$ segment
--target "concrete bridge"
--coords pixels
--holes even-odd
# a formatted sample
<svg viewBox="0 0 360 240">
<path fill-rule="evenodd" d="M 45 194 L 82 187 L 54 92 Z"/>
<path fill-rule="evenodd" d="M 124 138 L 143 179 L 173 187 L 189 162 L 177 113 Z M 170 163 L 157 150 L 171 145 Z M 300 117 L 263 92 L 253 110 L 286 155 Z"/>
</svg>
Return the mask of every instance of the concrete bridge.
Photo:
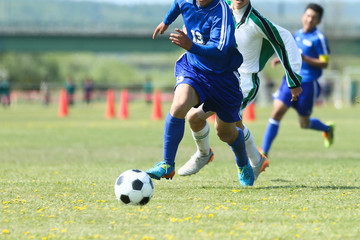
<svg viewBox="0 0 360 240">
<path fill-rule="evenodd" d="M 148 32 L 139 34 L 137 33 L 127 33 L 91 32 L 42 32 L 38 33 L 34 32 L 5 32 L 0 30 L 0 53 L 3 52 L 84 52 L 125 53 L 164 52 L 179 51 L 178 47 L 172 44 L 168 38 L 168 35 L 164 36 L 160 36 L 154 40 L 152 38 L 152 33 Z M 351 39 L 347 39 L 329 38 L 329 42 L 333 53 L 342 54 L 360 54 L 359 38 Z"/>
<path fill-rule="evenodd" d="M 116 52 L 133 52 L 166 52 L 178 50 L 178 47 L 174 46 L 167 37 L 162 36 L 154 40 L 152 38 L 152 33 L 136 34 L 96 33 L 86 33 L 82 32 L 78 33 L 55 33 L 13 32 L 0 32 L 0 52 L 54 52 L 58 51 L 65 52 Z"/>
<path fill-rule="evenodd" d="M 14 51 L 19 52 L 46 52 L 50 51 L 73 52 L 80 51 L 103 52 L 163 52 L 174 51 L 178 48 L 169 41 L 166 36 L 152 41 L 152 32 L 159 20 L 157 13 L 162 11 L 161 18 L 169 6 L 147 6 L 139 5 L 135 7 L 124 5 L 94 3 L 79 1 L 58 1 L 32 0 L 30 4 L 29 0 L 0 0 L 0 52 Z M 320 27 L 325 33 L 329 39 L 332 52 L 359 53 L 360 25 L 360 16 L 356 10 L 360 8 L 360 1 L 346 0 L 321 1 L 327 11 Z M 301 26 L 300 18 L 307 2 L 299 1 L 290 1 L 268 0 L 254 3 L 261 12 L 270 19 L 293 32 Z M 180 20 L 177 27 L 182 27 Z M 138 16 L 139 12 L 143 15 Z"/>
</svg>

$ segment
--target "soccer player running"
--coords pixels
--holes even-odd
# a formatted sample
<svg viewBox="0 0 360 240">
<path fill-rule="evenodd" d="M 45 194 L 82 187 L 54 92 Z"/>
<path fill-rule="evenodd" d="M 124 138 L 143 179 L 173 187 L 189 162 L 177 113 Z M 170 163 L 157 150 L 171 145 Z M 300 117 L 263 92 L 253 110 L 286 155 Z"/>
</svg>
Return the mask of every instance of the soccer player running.
<svg viewBox="0 0 360 240">
<path fill-rule="evenodd" d="M 274 24 L 263 16 L 251 5 L 250 0 L 227 0 L 228 4 L 231 5 L 232 13 L 234 17 L 236 25 L 235 35 L 238 49 L 244 57 L 244 61 L 239 70 L 241 77 L 241 87 L 244 98 L 240 110 L 241 116 L 246 107 L 254 101 L 258 93 L 260 82 L 258 74 L 264 67 L 269 59 L 275 52 L 280 59 L 286 74 L 287 85 L 291 94 L 290 96 L 294 102 L 301 92 L 301 78 L 299 74 L 301 66 L 301 57 L 296 44 L 292 35 L 288 30 Z M 206 120 L 213 112 L 204 112 L 203 108 L 199 107 L 191 109 L 187 116 L 192 132 L 192 134 L 197 146 L 197 151 L 184 166 L 179 169 L 178 174 L 184 176 L 196 173 L 209 162 L 213 159 L 213 152 L 209 144 L 209 126 Z M 236 125 L 243 130 L 245 137 L 246 149 L 256 179 L 260 173 L 269 165 L 267 158 L 260 154 L 255 143 L 252 135 L 248 128 L 239 120 Z"/>
<path fill-rule="evenodd" d="M 322 73 L 322 69 L 328 67 L 328 61 L 329 49 L 325 35 L 317 29 L 317 25 L 320 24 L 323 14 L 323 8 L 317 4 L 312 3 L 308 4 L 302 17 L 303 28 L 295 32 L 294 36 L 298 47 L 302 55 L 302 67 L 300 73 L 302 77 L 302 85 L 303 93 L 299 96 L 298 101 L 292 103 L 290 93 L 286 87 L 284 81 L 277 91 L 274 95 L 273 111 L 264 135 L 262 146 L 263 153 L 268 155 L 271 145 L 277 134 L 281 120 L 289 108 L 292 107 L 297 111 L 301 128 L 322 131 L 325 139 L 325 146 L 328 147 L 333 143 L 334 133 L 334 124 L 326 125 L 316 118 L 310 118 L 314 104 L 320 93 L 320 88 L 318 80 Z"/>
<path fill-rule="evenodd" d="M 153 38 L 159 33 L 163 34 L 171 23 L 181 14 L 183 18 L 188 35 L 179 29 L 175 29 L 176 33 L 170 33 L 170 40 L 176 45 L 187 50 L 176 63 L 175 68 L 176 85 L 172 104 L 169 112 L 165 120 L 163 147 L 164 153 L 163 160 L 150 169 L 146 171 L 153 179 L 172 178 L 175 173 L 175 157 L 179 144 L 183 137 L 186 115 L 191 108 L 203 104 L 204 111 L 213 111 L 217 113 L 215 128 L 220 139 L 229 144 L 234 152 L 238 173 L 239 181 L 242 186 L 253 186 L 254 178 L 253 171 L 251 167 L 245 150 L 244 135 L 242 130 L 236 128 L 236 122 L 240 120 L 239 109 L 243 98 L 240 86 L 240 76 L 237 70 L 242 62 L 242 56 L 237 49 L 234 33 L 235 27 L 230 9 L 223 0 L 175 0 L 165 18 L 154 31 Z"/>
</svg>

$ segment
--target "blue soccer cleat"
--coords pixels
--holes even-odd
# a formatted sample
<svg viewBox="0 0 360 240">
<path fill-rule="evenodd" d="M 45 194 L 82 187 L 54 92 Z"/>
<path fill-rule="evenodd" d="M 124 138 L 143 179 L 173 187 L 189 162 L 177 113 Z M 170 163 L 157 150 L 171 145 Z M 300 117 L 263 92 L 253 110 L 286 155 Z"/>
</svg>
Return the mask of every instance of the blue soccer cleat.
<svg viewBox="0 0 360 240">
<path fill-rule="evenodd" d="M 172 179 L 175 174 L 175 170 L 174 166 L 172 166 L 164 161 L 162 161 L 158 163 L 152 168 L 147 170 L 146 172 L 151 178 L 155 179 L 160 180 L 161 178 Z"/>
<path fill-rule="evenodd" d="M 254 183 L 254 175 L 253 170 L 250 164 L 248 162 L 248 164 L 242 167 L 238 167 L 238 173 L 239 181 L 242 186 L 252 186 Z"/>
</svg>

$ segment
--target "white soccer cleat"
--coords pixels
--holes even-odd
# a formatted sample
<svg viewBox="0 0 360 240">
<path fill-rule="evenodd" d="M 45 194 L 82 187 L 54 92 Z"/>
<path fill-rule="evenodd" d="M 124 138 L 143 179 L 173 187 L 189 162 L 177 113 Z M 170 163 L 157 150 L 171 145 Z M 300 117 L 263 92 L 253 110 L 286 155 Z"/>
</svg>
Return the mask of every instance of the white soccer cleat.
<svg viewBox="0 0 360 240">
<path fill-rule="evenodd" d="M 198 151 L 193 155 L 187 163 L 178 170 L 178 174 L 181 176 L 185 176 L 194 174 L 198 172 L 207 164 L 212 161 L 214 157 L 213 151 L 211 148 L 210 151 L 209 155 L 205 156 L 200 156 L 200 152 Z"/>
<path fill-rule="evenodd" d="M 250 164 L 253 170 L 254 175 L 254 179 L 256 180 L 260 174 L 261 172 L 265 171 L 266 168 L 269 167 L 269 162 L 266 156 L 262 154 L 261 157 L 260 162 L 255 166 L 252 165 L 250 161 Z"/>
</svg>

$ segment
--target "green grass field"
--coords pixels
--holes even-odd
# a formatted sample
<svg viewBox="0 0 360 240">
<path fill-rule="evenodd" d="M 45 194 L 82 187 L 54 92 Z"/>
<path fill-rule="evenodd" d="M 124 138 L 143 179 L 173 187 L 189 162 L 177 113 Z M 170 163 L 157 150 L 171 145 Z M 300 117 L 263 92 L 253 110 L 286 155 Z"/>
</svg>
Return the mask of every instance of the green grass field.
<svg viewBox="0 0 360 240">
<path fill-rule="evenodd" d="M 196 239 L 285 239 L 360 239 L 360 129 L 359 125 L 360 113 L 359 106 L 339 110 L 329 107 L 317 107 L 313 115 L 325 121 L 331 120 L 336 123 L 335 144 L 329 149 L 324 148 L 321 133 L 299 129 L 295 112 L 290 110 L 283 121 L 277 138 L 270 153 L 270 167 L 261 175 L 253 187 L 243 189 L 238 182 L 233 154 L 230 148 L 218 140 L 212 128 L 211 142 L 216 158 L 198 174 L 190 177 L 175 176 L 172 181 L 154 181 L 155 189 L 154 196 L 148 205 L 143 207 L 123 205 L 116 200 L 113 190 L 115 179 L 125 170 L 134 168 L 146 170 L 162 159 L 162 143 L 163 121 L 151 121 L 151 107 L 142 102 L 132 102 L 129 107 L 130 115 L 128 120 L 104 119 L 105 103 L 96 103 L 89 107 L 79 104 L 70 109 L 70 115 L 65 118 L 57 118 L 57 105 L 46 107 L 34 104 L 19 103 L 11 109 L 0 109 L 0 239 L 135 239 L 185 240 Z M 256 108 L 256 121 L 246 124 L 252 131 L 256 141 L 260 146 L 271 108 Z M 186 162 L 195 150 L 188 124 L 177 155 L 177 169 Z M 164 103 L 163 110 L 165 116 L 170 105 Z"/>
</svg>

